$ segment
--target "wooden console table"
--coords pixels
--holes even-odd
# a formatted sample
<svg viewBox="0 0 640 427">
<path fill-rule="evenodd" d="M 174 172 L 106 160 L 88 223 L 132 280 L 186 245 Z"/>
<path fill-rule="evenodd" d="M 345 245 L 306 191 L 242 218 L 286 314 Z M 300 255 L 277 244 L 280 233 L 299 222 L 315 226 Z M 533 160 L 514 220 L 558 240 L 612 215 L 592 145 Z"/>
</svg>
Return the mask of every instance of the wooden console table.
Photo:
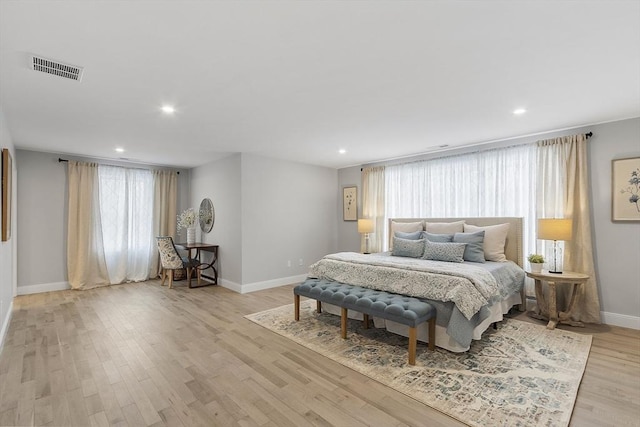
<svg viewBox="0 0 640 427">
<path fill-rule="evenodd" d="M 579 290 L 589 278 L 589 276 L 581 273 L 569 272 L 564 272 L 560 274 L 551 273 L 544 271 L 537 273 L 526 271 L 526 275 L 535 280 L 535 290 L 537 302 L 537 310 L 528 312 L 529 317 L 544 320 L 548 320 L 547 329 L 553 330 L 558 323 L 568 324 L 572 326 L 584 327 L 584 323 L 571 320 L 572 313 L 577 303 Z M 568 307 L 566 311 L 558 311 L 556 300 L 556 283 L 566 283 L 572 285 L 570 299 Z M 545 299 L 542 286 L 542 282 L 546 282 L 549 289 L 548 301 L 545 302 Z"/>
<path fill-rule="evenodd" d="M 199 265 L 198 268 L 202 271 L 206 270 L 210 268 L 213 272 L 213 276 L 201 274 L 201 277 L 211 280 L 199 286 L 193 286 L 190 282 L 189 287 L 192 288 L 213 285 L 217 285 L 218 273 L 218 252 L 219 246 L 206 243 L 197 242 L 192 244 L 182 243 L 175 243 L 176 248 L 186 250 L 190 259 L 196 259 Z M 201 260 L 201 251 L 207 252 L 212 254 L 213 258 L 210 263 L 203 263 Z M 195 251 L 195 255 L 193 255 L 193 251 Z"/>
</svg>

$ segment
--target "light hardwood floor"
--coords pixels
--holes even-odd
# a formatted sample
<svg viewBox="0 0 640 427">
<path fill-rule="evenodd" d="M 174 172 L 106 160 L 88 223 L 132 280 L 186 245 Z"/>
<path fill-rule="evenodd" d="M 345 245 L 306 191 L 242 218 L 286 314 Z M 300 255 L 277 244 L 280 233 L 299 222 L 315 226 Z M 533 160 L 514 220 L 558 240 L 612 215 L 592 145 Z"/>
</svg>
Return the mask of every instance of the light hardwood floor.
<svg viewBox="0 0 640 427">
<path fill-rule="evenodd" d="M 17 297 L 5 344 L 0 357 L 0 425 L 104 426 L 110 424 L 136 426 L 152 425 L 203 426 L 303 426 L 307 425 L 364 426 L 461 426 L 459 422 L 347 368 L 321 356 L 244 319 L 244 315 L 293 302 L 292 285 L 241 295 L 220 287 L 189 289 L 179 282 L 170 290 L 155 281 L 84 291 L 63 291 Z M 638 426 L 640 417 L 640 331 L 602 325 L 583 328 L 562 327 L 576 332 L 594 334 L 593 344 L 571 422 L 575 426 Z M 518 319 L 536 322 L 522 314 L 517 314 Z"/>
</svg>

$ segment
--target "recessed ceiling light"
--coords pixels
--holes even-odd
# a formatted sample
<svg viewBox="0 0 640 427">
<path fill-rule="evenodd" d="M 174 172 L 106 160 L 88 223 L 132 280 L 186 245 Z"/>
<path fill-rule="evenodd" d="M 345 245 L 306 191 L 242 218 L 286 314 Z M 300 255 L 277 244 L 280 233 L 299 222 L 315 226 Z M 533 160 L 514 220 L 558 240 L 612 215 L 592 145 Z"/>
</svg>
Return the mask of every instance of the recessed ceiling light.
<svg viewBox="0 0 640 427">
<path fill-rule="evenodd" d="M 513 112 L 514 115 L 521 115 L 525 113 L 526 113 L 526 109 L 522 108 L 517 108 L 519 109 L 515 109 Z"/>
<path fill-rule="evenodd" d="M 339 152 L 340 154 L 344 154 L 346 153 L 346 149 L 340 149 Z"/>
<path fill-rule="evenodd" d="M 118 147 L 114 149 L 116 150 L 114 151 L 121 153 L 125 151 L 124 148 Z"/>
<path fill-rule="evenodd" d="M 161 108 L 162 111 L 166 114 L 174 114 L 175 112 L 175 108 L 171 105 L 163 105 Z"/>
</svg>

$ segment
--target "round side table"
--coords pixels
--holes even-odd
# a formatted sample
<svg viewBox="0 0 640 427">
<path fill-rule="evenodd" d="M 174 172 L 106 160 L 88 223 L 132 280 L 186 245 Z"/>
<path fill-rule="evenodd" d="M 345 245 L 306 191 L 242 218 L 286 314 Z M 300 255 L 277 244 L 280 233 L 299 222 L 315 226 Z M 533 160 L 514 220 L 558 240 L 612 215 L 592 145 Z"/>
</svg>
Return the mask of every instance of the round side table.
<svg viewBox="0 0 640 427">
<path fill-rule="evenodd" d="M 584 323 L 571 320 L 571 315 L 578 301 L 579 290 L 590 277 L 585 274 L 565 271 L 559 274 L 553 273 L 543 270 L 542 272 L 536 273 L 530 271 L 526 271 L 527 276 L 534 279 L 535 283 L 535 290 L 537 302 L 537 310 L 528 312 L 529 317 L 544 320 L 548 320 L 547 329 L 553 330 L 558 323 L 568 324 L 572 326 L 584 327 Z M 566 283 L 572 286 L 569 305 L 566 311 L 558 311 L 556 300 L 556 283 Z M 547 283 L 549 290 L 548 301 L 545 301 L 542 285 L 543 282 Z"/>
</svg>

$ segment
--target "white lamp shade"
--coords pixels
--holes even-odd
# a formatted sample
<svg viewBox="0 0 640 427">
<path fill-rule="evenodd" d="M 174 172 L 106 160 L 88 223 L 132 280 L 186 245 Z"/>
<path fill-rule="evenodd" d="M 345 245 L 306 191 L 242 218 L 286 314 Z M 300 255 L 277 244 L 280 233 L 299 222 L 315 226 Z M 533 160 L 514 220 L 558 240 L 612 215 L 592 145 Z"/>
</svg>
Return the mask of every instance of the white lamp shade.
<svg viewBox="0 0 640 427">
<path fill-rule="evenodd" d="M 374 230 L 374 223 L 372 219 L 358 219 L 358 232 L 362 234 L 367 233 L 372 233 Z"/>
<path fill-rule="evenodd" d="M 538 239 L 547 240 L 558 240 L 567 241 L 572 239 L 572 219 L 556 219 L 546 218 L 544 219 L 538 219 L 538 228 L 537 235 Z"/>
</svg>

